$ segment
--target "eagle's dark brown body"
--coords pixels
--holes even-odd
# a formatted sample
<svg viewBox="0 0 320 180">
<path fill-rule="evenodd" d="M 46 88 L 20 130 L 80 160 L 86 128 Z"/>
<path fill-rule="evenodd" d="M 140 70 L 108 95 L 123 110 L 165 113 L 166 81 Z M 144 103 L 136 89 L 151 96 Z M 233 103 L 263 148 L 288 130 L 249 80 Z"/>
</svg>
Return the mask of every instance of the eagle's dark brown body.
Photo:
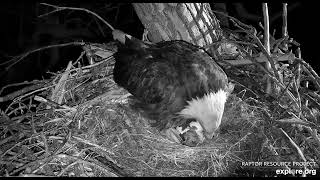
<svg viewBox="0 0 320 180">
<path fill-rule="evenodd" d="M 114 56 L 116 60 L 114 71 L 114 82 L 128 90 L 138 101 L 148 115 L 155 121 L 154 125 L 162 129 L 168 128 L 184 123 L 188 118 L 178 115 L 187 106 L 190 101 L 203 98 L 210 93 L 215 93 L 219 90 L 225 91 L 227 87 L 228 82 L 226 74 L 208 54 L 202 49 L 187 42 L 178 40 L 161 42 L 156 44 L 147 44 L 134 38 L 126 38 L 125 43 L 118 46 L 118 51 Z"/>
</svg>

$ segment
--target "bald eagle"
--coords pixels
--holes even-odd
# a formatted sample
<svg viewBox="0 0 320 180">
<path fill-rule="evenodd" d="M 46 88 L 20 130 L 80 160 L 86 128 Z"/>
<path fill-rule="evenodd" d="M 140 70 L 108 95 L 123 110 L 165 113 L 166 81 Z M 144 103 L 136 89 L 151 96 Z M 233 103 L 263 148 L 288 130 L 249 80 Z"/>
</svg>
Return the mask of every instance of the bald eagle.
<svg viewBox="0 0 320 180">
<path fill-rule="evenodd" d="M 194 146 L 204 141 L 204 139 L 212 139 L 221 122 L 222 117 L 226 100 L 231 91 L 226 74 L 218 64 L 202 48 L 181 40 L 166 41 L 153 44 L 144 42 L 133 37 L 118 30 L 114 30 L 113 35 L 114 39 L 120 42 L 118 50 L 114 55 L 116 61 L 113 72 L 114 81 L 119 85 L 128 90 L 136 100 L 134 104 L 142 108 L 146 116 L 153 120 L 152 125 L 159 128 L 160 131 L 173 130 L 175 135 L 174 139 L 187 145 Z"/>
</svg>

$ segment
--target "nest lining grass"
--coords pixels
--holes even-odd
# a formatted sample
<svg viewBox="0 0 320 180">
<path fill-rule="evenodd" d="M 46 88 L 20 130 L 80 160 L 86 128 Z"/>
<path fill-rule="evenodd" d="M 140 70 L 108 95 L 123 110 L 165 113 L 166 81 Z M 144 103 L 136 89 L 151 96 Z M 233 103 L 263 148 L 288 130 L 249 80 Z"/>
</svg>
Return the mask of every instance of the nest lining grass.
<svg viewBox="0 0 320 180">
<path fill-rule="evenodd" d="M 246 96 L 246 89 L 241 88 L 232 94 L 227 101 L 218 136 L 197 147 L 190 147 L 175 143 L 171 141 L 157 130 L 149 125 L 148 119 L 142 117 L 140 112 L 131 108 L 128 104 L 129 93 L 115 84 L 112 78 L 112 72 L 114 61 L 113 56 L 93 65 L 78 68 L 70 64 L 64 72 L 57 73 L 51 80 L 37 83 L 43 83 L 41 90 L 25 93 L 16 98 L 1 110 L 0 172 L 1 176 L 107 176 L 111 177 L 124 176 L 261 176 L 274 176 L 274 169 L 253 168 L 249 169 L 241 166 L 241 162 L 270 161 L 299 161 L 299 157 L 283 138 L 276 125 L 269 117 L 279 117 L 279 112 L 272 110 L 271 105 L 264 101 Z M 305 141 L 296 126 L 289 125 L 283 128 L 297 140 L 314 144 L 314 141 Z M 317 161 L 310 146 L 303 144 L 306 155 L 308 161 Z M 243 82 L 248 81 L 244 77 Z"/>
</svg>

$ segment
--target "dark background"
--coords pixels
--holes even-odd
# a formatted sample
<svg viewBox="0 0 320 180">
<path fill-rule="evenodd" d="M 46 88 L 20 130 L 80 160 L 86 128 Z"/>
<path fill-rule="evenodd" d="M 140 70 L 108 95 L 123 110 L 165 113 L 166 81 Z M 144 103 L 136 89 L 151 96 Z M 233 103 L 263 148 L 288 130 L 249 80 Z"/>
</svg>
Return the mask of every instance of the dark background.
<svg viewBox="0 0 320 180">
<path fill-rule="evenodd" d="M 111 30 L 91 15 L 83 12 L 67 10 L 52 14 L 43 18 L 37 18 L 37 16 L 53 10 L 53 8 L 34 2 L 23 1 L 13 2 L 0 2 L 0 20 L 1 24 L 0 33 L 0 87 L 10 83 L 21 82 L 27 80 L 40 79 L 49 77 L 48 71 L 55 72 L 65 67 L 70 60 L 74 60 L 80 55 L 81 49 L 78 47 L 67 47 L 56 49 L 59 53 L 59 57 L 52 57 L 53 50 L 42 51 L 29 56 L 9 70 L 5 71 L 3 63 L 15 56 L 32 49 L 51 44 L 63 43 L 82 40 L 88 42 L 104 43 L 112 40 L 111 34 Z M 318 34 L 317 20 L 318 22 L 317 9 L 317 5 L 313 3 L 299 2 L 288 3 L 288 28 L 289 36 L 293 38 L 301 44 L 302 58 L 309 62 L 316 71 L 320 73 L 320 68 L 317 61 Z M 134 36 L 141 39 L 143 31 L 143 27 L 134 11 L 132 4 L 122 3 L 108 3 L 104 0 L 89 2 L 78 2 L 60 3 L 56 5 L 63 6 L 82 7 L 97 13 L 114 27 Z M 250 17 L 242 12 L 237 12 L 237 7 L 231 3 L 227 4 L 227 9 L 229 14 L 248 24 L 253 25 L 260 31 L 263 30 L 258 25 L 258 21 L 262 21 L 262 6 L 260 2 L 255 2 L 245 3 L 241 3 Z M 280 37 L 282 22 L 282 17 L 274 18 L 281 12 L 282 6 L 281 2 L 277 3 L 268 3 L 270 16 L 273 19 L 271 23 L 271 33 L 276 29 L 276 38 Z M 55 24 L 59 21 L 59 25 Z"/>
</svg>

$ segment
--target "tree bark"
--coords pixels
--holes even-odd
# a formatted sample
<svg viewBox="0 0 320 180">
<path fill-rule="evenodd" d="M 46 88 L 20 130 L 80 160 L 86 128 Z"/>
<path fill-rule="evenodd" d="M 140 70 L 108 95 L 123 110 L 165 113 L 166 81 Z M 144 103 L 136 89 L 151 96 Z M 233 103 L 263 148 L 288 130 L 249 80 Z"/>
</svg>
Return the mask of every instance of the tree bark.
<svg viewBox="0 0 320 180">
<path fill-rule="evenodd" d="M 176 40 L 184 40 L 193 44 L 204 47 L 210 52 L 210 49 L 207 49 L 207 47 L 223 38 L 222 31 L 219 25 L 219 22 L 215 16 L 212 12 L 209 3 L 132 3 L 138 16 L 145 28 L 149 32 L 147 36 L 150 41 L 156 43 L 161 41 Z"/>
</svg>

